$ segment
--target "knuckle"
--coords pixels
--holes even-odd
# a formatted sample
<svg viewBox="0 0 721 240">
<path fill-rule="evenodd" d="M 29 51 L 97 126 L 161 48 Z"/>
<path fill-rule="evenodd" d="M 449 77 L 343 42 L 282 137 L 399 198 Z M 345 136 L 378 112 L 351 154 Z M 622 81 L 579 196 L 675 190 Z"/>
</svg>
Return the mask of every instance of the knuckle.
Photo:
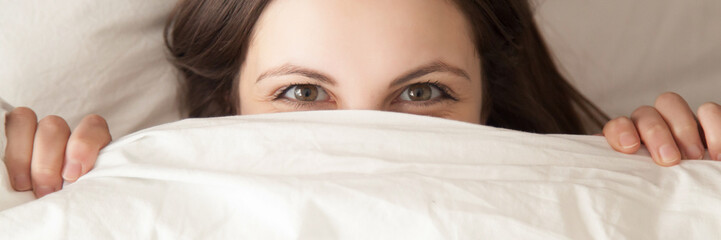
<svg viewBox="0 0 721 240">
<path fill-rule="evenodd" d="M 9 169 L 16 167 L 20 167 L 24 165 L 23 163 L 29 162 L 30 156 L 28 155 L 7 154 L 6 154 L 4 160 L 7 167 Z"/>
<path fill-rule="evenodd" d="M 606 123 L 603 130 L 606 133 L 611 133 L 608 131 L 616 130 L 625 126 L 625 121 L 630 121 L 625 117 L 620 117 L 613 119 Z"/>
<path fill-rule="evenodd" d="M 635 110 L 633 112 L 631 115 L 632 120 L 633 119 L 637 119 L 641 116 L 653 111 L 656 111 L 654 107 L 648 105 L 644 105 L 644 106 L 639 107 Z"/>
<path fill-rule="evenodd" d="M 706 102 L 699 107 L 697 112 L 698 112 L 699 117 L 703 117 L 708 115 L 719 114 L 721 115 L 721 105 L 718 104 L 713 102 Z"/>
<path fill-rule="evenodd" d="M 655 106 L 663 105 L 675 102 L 684 101 L 682 96 L 674 92 L 665 92 L 658 96 L 655 102 Z"/>
<path fill-rule="evenodd" d="M 77 137 L 79 138 L 75 138 L 71 141 L 69 141 L 67 146 L 68 154 L 81 154 L 92 151 L 94 149 L 98 148 L 98 144 L 93 142 L 92 139 L 85 137 Z"/>
<path fill-rule="evenodd" d="M 708 150 L 709 149 L 718 149 L 717 152 L 721 153 L 721 137 L 716 137 L 718 138 L 711 138 L 707 139 Z"/>
<path fill-rule="evenodd" d="M 622 116 L 617 118 L 614 120 L 623 121 L 630 121 L 630 119 L 626 116 Z"/>
<path fill-rule="evenodd" d="M 49 179 L 53 179 L 60 176 L 60 172 L 59 169 L 56 169 L 44 166 L 34 166 L 31 171 L 32 177 L 34 180 L 41 179 L 45 180 Z"/>
<path fill-rule="evenodd" d="M 632 120 L 625 116 L 623 116 L 616 119 L 615 118 L 616 124 L 617 124 L 623 127 L 629 126 L 633 126 L 633 124 Z"/>
<path fill-rule="evenodd" d="M 9 113 L 8 117 L 11 121 L 30 122 L 36 123 L 37 121 L 37 117 L 34 111 L 26 107 L 18 107 L 14 109 Z"/>
<path fill-rule="evenodd" d="M 658 123 L 653 123 L 643 126 L 642 126 L 644 134 L 651 137 L 661 134 L 662 134 L 667 131 L 668 131 L 668 127 L 666 125 Z"/>
<path fill-rule="evenodd" d="M 59 133 L 67 133 L 69 132 L 69 128 L 65 120 L 58 116 L 52 115 L 45 117 L 38 122 L 38 131 L 40 131 L 47 132 L 52 134 Z"/>
<path fill-rule="evenodd" d="M 107 129 L 107 123 L 105 119 L 101 116 L 96 114 L 92 114 L 85 116 L 82 121 L 84 123 L 89 124 L 95 126 L 106 127 Z"/>
<path fill-rule="evenodd" d="M 673 132 L 676 137 L 685 139 L 688 138 L 693 138 L 691 137 L 699 138 L 699 131 L 697 125 L 681 125 L 683 126 L 678 126 L 673 128 Z"/>
<path fill-rule="evenodd" d="M 706 141 L 709 148 L 710 149 L 715 147 L 719 148 L 720 151 L 721 149 L 721 136 L 708 136 L 707 134 L 706 139 Z"/>
</svg>

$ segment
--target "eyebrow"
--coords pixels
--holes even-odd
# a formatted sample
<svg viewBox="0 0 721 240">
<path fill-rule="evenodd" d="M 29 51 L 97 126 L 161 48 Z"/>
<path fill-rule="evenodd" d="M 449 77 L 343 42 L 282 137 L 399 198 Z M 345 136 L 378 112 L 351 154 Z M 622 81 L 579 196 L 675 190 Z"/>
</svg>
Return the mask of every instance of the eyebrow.
<svg viewBox="0 0 721 240">
<path fill-rule="evenodd" d="M 318 80 L 318 81 L 326 83 L 326 84 L 335 85 L 335 81 L 331 78 L 322 73 L 315 70 L 294 65 L 290 64 L 284 64 L 284 65 L 269 70 L 260 75 L 256 81 L 257 83 L 267 78 L 272 77 L 287 75 L 295 75 L 295 74 Z"/>
<path fill-rule="evenodd" d="M 396 86 L 431 73 L 438 72 L 445 72 L 453 74 L 466 79 L 470 82 L 470 78 L 467 72 L 459 68 L 446 63 L 442 61 L 434 61 L 434 62 L 421 66 L 408 72 L 397 78 L 391 82 L 390 86 Z"/>
<path fill-rule="evenodd" d="M 453 74 L 466 79 L 470 81 L 470 78 L 467 72 L 459 68 L 446 63 L 442 61 L 434 61 L 434 62 L 421 66 L 409 71 L 406 73 L 395 79 L 391 82 L 390 86 L 396 86 L 420 77 L 436 72 L 445 72 Z M 330 85 L 335 85 L 336 83 L 332 78 L 318 71 L 311 69 L 291 64 L 286 64 L 269 70 L 260 75 L 256 81 L 257 83 L 267 78 L 286 75 L 300 75 L 317 80 Z"/>
</svg>

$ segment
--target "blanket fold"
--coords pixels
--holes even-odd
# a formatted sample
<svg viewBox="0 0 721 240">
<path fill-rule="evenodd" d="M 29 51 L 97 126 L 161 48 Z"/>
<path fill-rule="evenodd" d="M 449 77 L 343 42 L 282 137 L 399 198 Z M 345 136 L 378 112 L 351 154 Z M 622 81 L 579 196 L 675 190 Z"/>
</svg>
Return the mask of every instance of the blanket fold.
<svg viewBox="0 0 721 240">
<path fill-rule="evenodd" d="M 721 164 L 713 161 L 684 161 L 678 166 L 667 168 L 656 166 L 645 151 L 635 155 L 627 155 L 613 151 L 601 136 L 544 135 L 513 131 L 423 116 L 373 111 L 317 111 L 185 120 L 140 131 L 113 142 L 102 151 L 95 169 L 60 191 L 36 200 L 0 206 L 0 239 L 64 238 L 69 239 L 205 239 L 212 238 L 287 239 L 555 239 L 721 239 Z M 11 196 L 27 197 L 29 193 L 14 193 L 8 188 L 7 175 L 0 175 L 0 198 Z"/>
</svg>

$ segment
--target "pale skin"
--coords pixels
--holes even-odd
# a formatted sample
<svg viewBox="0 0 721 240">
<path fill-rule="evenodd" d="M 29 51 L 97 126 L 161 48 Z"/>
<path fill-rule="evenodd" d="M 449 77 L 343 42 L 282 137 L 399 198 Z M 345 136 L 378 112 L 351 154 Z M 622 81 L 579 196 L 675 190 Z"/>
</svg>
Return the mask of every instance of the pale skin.
<svg viewBox="0 0 721 240">
<path fill-rule="evenodd" d="M 308 110 L 355 109 L 389 111 L 425 115 L 481 124 L 482 87 L 480 58 L 476 53 L 466 21 L 461 13 L 448 1 L 399 0 L 395 1 L 280 0 L 272 3 L 265 11 L 256 26 L 256 30 L 240 72 L 239 85 L 241 115 Z M 89 115 L 71 132 L 66 122 L 58 116 L 48 116 L 39 121 L 32 110 L 20 106 L 7 115 L 6 131 L 8 142 L 5 161 L 13 189 L 20 191 L 33 191 L 37 198 L 61 189 L 63 180 L 73 182 L 93 168 L 99 151 L 111 141 L 107 123 L 99 115 Z M 705 141 L 712 160 L 721 160 L 721 106 L 715 103 L 707 103 L 698 108 L 696 116 L 682 97 L 673 93 L 663 93 L 653 106 L 641 106 L 628 117 L 616 118 L 605 125 L 603 133 L 611 147 L 617 151 L 630 154 L 637 152 L 645 144 L 657 165 L 676 166 L 682 159 L 701 159 L 705 150 Z"/>
</svg>

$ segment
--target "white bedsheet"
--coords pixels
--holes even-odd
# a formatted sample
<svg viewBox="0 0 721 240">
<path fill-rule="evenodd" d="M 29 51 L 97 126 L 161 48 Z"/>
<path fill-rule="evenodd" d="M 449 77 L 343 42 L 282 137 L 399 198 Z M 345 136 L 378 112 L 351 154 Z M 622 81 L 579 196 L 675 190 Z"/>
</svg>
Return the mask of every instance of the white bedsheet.
<svg viewBox="0 0 721 240">
<path fill-rule="evenodd" d="M 667 168 L 656 166 L 646 154 L 626 155 L 615 152 L 599 136 L 541 135 L 505 130 L 441 119 L 403 114 L 366 111 L 334 111 L 330 112 L 306 112 L 189 120 L 163 125 L 136 133 L 114 142 L 103 151 L 95 169 L 61 191 L 31 202 L 31 193 L 16 193 L 11 190 L 3 165 L 0 176 L 0 239 L 298 239 L 697 239 L 721 239 L 721 163 L 710 161 L 686 161 L 678 166 Z"/>
</svg>

